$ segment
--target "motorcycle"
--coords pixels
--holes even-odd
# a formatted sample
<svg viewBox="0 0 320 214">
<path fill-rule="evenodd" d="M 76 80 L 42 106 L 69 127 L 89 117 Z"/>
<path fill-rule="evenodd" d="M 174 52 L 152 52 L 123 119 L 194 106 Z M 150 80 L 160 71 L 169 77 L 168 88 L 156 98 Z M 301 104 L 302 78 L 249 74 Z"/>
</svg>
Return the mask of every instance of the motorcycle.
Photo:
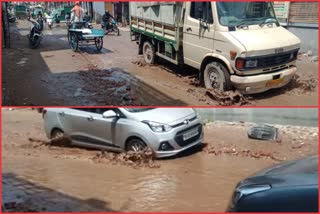
<svg viewBox="0 0 320 214">
<path fill-rule="evenodd" d="M 109 24 L 108 29 L 104 22 L 102 22 L 101 27 L 103 29 L 105 29 L 105 33 L 106 35 L 110 33 L 110 32 L 114 32 L 118 37 L 120 35 L 120 31 L 118 27 L 117 26 L 117 22 L 113 19 L 107 24 Z"/>
<path fill-rule="evenodd" d="M 88 22 L 90 21 L 85 21 L 84 24 L 84 28 L 94 29 L 93 28 L 92 23 Z"/>
<path fill-rule="evenodd" d="M 10 13 L 8 13 L 8 19 L 10 23 L 15 23 L 16 22 L 16 18 L 15 15 L 14 15 Z"/>
<path fill-rule="evenodd" d="M 31 21 L 29 17 L 28 19 L 33 25 L 31 27 L 30 33 L 28 34 L 29 44 L 30 48 L 33 49 L 37 48 L 39 46 L 43 36 L 42 34 L 43 26 L 43 22 L 44 22 L 43 18 L 39 18 L 35 21 Z"/>
<path fill-rule="evenodd" d="M 49 29 L 52 29 L 53 25 L 53 17 L 52 16 L 48 16 L 47 18 L 47 22 Z"/>
</svg>

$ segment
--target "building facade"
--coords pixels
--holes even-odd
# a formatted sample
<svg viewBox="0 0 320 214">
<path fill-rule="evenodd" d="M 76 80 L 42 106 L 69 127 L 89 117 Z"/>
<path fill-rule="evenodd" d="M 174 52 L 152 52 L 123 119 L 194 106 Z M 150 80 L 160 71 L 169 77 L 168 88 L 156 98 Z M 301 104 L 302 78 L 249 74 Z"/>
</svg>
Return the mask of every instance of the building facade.
<svg viewBox="0 0 320 214">
<path fill-rule="evenodd" d="M 274 6 L 277 17 L 281 25 L 299 37 L 301 41 L 301 52 L 312 52 L 312 55 L 318 55 L 318 2 L 274 2 Z"/>
</svg>

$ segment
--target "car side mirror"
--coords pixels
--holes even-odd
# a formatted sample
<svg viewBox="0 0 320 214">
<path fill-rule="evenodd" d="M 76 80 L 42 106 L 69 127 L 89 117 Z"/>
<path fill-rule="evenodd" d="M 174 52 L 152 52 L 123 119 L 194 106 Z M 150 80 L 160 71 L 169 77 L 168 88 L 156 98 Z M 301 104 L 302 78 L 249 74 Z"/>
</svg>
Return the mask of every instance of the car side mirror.
<svg viewBox="0 0 320 214">
<path fill-rule="evenodd" d="M 106 111 L 102 114 L 103 118 L 114 118 L 118 116 L 113 110 L 109 110 L 107 111 Z"/>
</svg>

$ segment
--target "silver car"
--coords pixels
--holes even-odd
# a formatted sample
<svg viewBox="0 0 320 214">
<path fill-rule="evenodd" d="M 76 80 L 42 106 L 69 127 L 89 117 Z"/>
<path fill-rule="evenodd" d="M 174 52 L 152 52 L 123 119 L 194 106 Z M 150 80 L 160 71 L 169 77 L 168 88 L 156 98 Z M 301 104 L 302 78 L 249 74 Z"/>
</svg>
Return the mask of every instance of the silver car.
<svg viewBox="0 0 320 214">
<path fill-rule="evenodd" d="M 203 139 L 203 134 L 202 125 L 196 112 L 191 108 L 44 108 L 43 115 L 46 134 L 50 139 L 65 134 L 71 137 L 72 143 L 76 145 L 114 151 L 138 151 L 143 149 L 147 146 L 154 150 L 157 158 L 172 156 L 182 151 L 201 143 Z"/>
</svg>

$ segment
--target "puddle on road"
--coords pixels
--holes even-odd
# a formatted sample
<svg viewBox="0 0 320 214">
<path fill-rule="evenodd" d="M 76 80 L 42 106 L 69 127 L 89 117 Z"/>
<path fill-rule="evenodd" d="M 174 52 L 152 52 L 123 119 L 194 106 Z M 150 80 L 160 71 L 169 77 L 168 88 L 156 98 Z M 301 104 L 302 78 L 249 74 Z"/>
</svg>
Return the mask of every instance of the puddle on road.
<svg viewBox="0 0 320 214">
<path fill-rule="evenodd" d="M 5 165 L 11 167 L 4 169 L 4 173 L 11 171 L 11 168 L 18 174 L 28 181 L 28 175 L 37 175 L 32 177 L 32 182 L 51 190 L 68 194 L 70 196 L 82 201 L 87 201 L 87 205 L 93 205 L 86 199 L 91 198 L 110 204 L 109 209 L 120 211 L 182 211 L 224 211 L 227 205 L 234 187 L 238 181 L 252 172 L 270 164 L 265 161 L 259 161 L 259 164 L 252 164 L 252 159 L 246 159 L 234 157 L 210 158 L 207 156 L 196 155 L 184 158 L 165 161 L 161 161 L 161 168 L 155 169 L 144 168 L 141 170 L 136 170 L 130 167 L 118 165 L 102 164 L 95 164 L 90 161 L 86 161 L 58 159 L 45 155 L 41 155 L 38 157 L 29 157 L 27 161 L 18 154 L 16 158 L 4 159 Z M 46 210 L 51 210 L 55 207 L 49 203 L 42 203 L 41 206 L 46 208 Z M 40 195 L 45 196 L 50 196 L 52 193 L 45 191 Z M 79 210 L 74 204 L 70 204 L 70 209 Z M 108 209 L 105 207 L 99 207 L 100 212 Z M 42 168 L 50 168 L 50 170 L 39 172 Z M 59 200 L 64 199 L 63 195 L 61 195 Z M 54 197 L 48 197 L 52 200 L 55 201 Z M 26 188 L 22 185 L 22 189 Z"/>
<path fill-rule="evenodd" d="M 175 103 L 177 106 L 177 101 L 165 95 L 126 72 L 121 69 L 116 67 L 108 69 L 98 69 L 93 65 L 88 65 L 88 70 L 84 70 L 76 72 L 53 73 L 42 78 L 42 82 L 49 88 L 51 96 L 63 96 L 67 103 L 62 104 L 83 105 L 132 105 L 139 106 L 148 104 L 151 105 L 169 105 Z"/>
</svg>

